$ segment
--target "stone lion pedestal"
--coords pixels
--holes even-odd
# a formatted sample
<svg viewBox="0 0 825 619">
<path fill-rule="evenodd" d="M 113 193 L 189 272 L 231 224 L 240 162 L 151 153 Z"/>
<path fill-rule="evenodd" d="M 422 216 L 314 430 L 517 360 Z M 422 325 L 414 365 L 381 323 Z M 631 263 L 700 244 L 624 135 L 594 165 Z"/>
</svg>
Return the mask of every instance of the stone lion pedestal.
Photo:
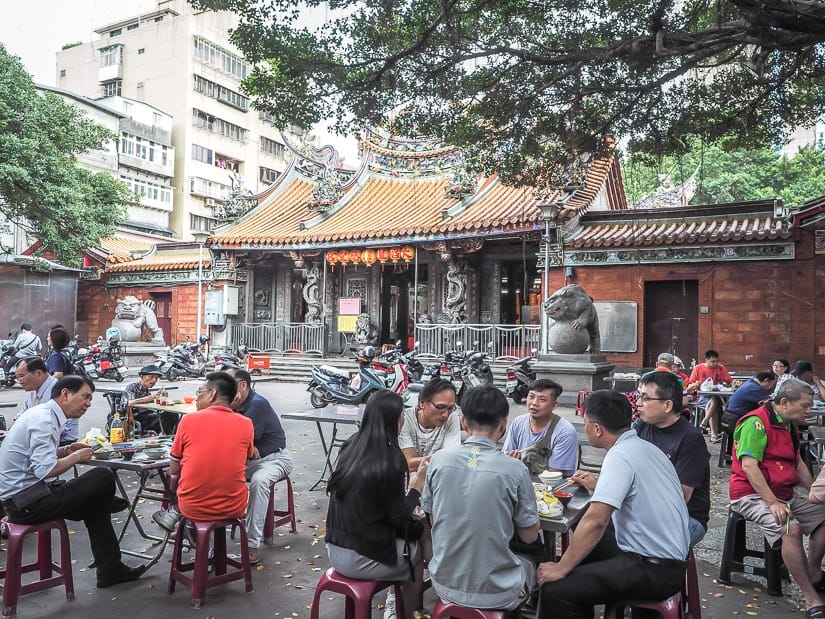
<svg viewBox="0 0 825 619">
<path fill-rule="evenodd" d="M 606 380 L 614 367 L 603 354 L 561 354 L 551 353 L 538 355 L 537 360 L 532 366 L 536 373 L 537 379 L 546 378 L 554 380 L 563 387 L 563 392 L 559 400 L 560 404 L 566 406 L 575 404 L 578 391 L 583 390 L 593 391 L 610 387 Z"/>
</svg>

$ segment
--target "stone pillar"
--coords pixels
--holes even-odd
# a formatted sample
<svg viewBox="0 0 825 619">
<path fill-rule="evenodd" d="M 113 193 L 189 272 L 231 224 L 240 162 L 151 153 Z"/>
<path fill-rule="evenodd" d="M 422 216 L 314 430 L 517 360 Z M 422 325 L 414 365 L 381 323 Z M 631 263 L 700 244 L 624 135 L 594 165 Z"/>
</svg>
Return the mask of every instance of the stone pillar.
<svg viewBox="0 0 825 619">
<path fill-rule="evenodd" d="M 583 390 L 592 391 L 600 389 L 611 388 L 606 379 L 614 368 L 613 364 L 608 362 L 604 354 L 561 354 L 551 353 L 538 355 L 538 359 L 532 366 L 536 373 L 537 379 L 544 378 L 552 379 L 561 385 L 564 390 L 558 401 L 563 405 L 575 404 L 578 391 Z"/>
</svg>

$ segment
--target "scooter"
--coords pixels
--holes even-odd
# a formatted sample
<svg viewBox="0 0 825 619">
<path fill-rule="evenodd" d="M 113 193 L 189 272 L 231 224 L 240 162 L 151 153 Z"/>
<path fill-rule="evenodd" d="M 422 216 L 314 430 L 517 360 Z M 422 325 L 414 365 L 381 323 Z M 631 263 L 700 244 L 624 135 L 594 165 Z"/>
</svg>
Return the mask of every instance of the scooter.
<svg viewBox="0 0 825 619">
<path fill-rule="evenodd" d="M 525 399 L 529 391 L 529 387 L 536 378 L 536 374 L 532 367 L 532 363 L 536 360 L 535 356 L 536 349 L 533 349 L 532 354 L 519 359 L 511 366 L 507 368 L 505 392 L 512 399 L 514 403 L 519 404 Z"/>
<path fill-rule="evenodd" d="M 311 367 L 312 377 L 307 389 L 310 393 L 310 401 L 313 407 L 321 408 L 329 404 L 343 404 L 356 405 L 365 403 L 373 392 L 386 389 L 384 379 L 377 374 L 375 370 L 370 367 L 375 356 L 375 349 L 369 345 L 360 353 L 356 354 L 356 358 L 359 368 L 358 373 L 350 377 L 349 373 L 327 365 L 317 365 Z"/>
<path fill-rule="evenodd" d="M 170 366 L 168 367 L 166 377 L 168 381 L 172 382 L 176 381 L 179 377 L 203 377 L 205 374 L 206 360 L 200 350 L 201 346 L 209 341 L 208 336 L 200 336 L 199 341 L 195 343 L 181 343 L 172 349 L 170 357 Z"/>
<path fill-rule="evenodd" d="M 111 337 L 108 341 L 106 346 L 103 345 L 103 338 L 99 337 L 97 343 L 91 347 L 91 353 L 94 359 L 96 378 L 103 378 L 116 380 L 118 382 L 122 382 L 128 373 L 128 369 L 125 364 L 122 358 L 123 351 L 120 345 L 119 334 L 118 329 L 118 335 Z"/>
<path fill-rule="evenodd" d="M 10 358 L 14 356 L 16 352 L 16 347 L 11 339 L 4 342 L 0 348 L 0 384 L 4 387 L 12 387 L 15 383 L 15 372 L 13 367 L 8 373 L 4 369 Z M 8 334 L 11 338 L 11 333 Z"/>
<path fill-rule="evenodd" d="M 229 369 L 245 369 L 246 364 L 245 362 L 248 355 L 248 350 L 246 346 L 242 344 L 237 347 L 235 354 L 223 353 L 214 356 L 215 366 L 215 371 L 225 371 Z"/>
<path fill-rule="evenodd" d="M 490 367 L 486 360 L 490 353 L 483 351 L 468 351 L 465 356 L 464 362 L 460 369 L 460 373 L 462 380 L 461 386 L 457 391 L 457 402 L 460 404 L 464 395 L 467 390 L 481 385 L 493 383 L 493 375 Z M 492 342 L 487 346 L 492 350 Z"/>
</svg>

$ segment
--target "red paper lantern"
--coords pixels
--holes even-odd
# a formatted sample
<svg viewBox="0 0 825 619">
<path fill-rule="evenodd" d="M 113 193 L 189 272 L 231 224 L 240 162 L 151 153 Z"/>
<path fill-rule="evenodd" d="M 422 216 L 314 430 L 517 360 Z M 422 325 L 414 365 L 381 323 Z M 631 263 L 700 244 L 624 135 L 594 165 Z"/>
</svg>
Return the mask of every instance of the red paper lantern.
<svg viewBox="0 0 825 619">
<path fill-rule="evenodd" d="M 401 257 L 401 252 L 400 248 L 394 247 L 389 250 L 389 257 L 394 263 L 398 261 Z"/>
<path fill-rule="evenodd" d="M 357 264 L 361 261 L 361 254 L 358 250 L 354 249 L 349 253 L 350 262 Z"/>
<path fill-rule="evenodd" d="M 389 259 L 389 251 L 386 249 L 377 249 L 377 258 L 379 262 L 384 263 Z"/>
<path fill-rule="evenodd" d="M 410 246 L 405 246 L 401 248 L 401 257 L 405 262 L 409 263 L 414 259 L 415 255 L 415 249 Z"/>
<path fill-rule="evenodd" d="M 339 261 L 343 264 L 345 264 L 349 262 L 350 256 L 349 251 L 345 250 L 340 250 L 338 253 L 338 257 Z"/>
<path fill-rule="evenodd" d="M 361 254 L 361 258 L 363 263 L 368 266 L 372 266 L 376 262 L 377 258 L 376 251 L 372 249 L 364 249 Z"/>
<path fill-rule="evenodd" d="M 333 250 L 330 250 L 326 252 L 326 260 L 329 264 L 333 265 L 338 261 L 338 257 L 337 252 Z"/>
</svg>

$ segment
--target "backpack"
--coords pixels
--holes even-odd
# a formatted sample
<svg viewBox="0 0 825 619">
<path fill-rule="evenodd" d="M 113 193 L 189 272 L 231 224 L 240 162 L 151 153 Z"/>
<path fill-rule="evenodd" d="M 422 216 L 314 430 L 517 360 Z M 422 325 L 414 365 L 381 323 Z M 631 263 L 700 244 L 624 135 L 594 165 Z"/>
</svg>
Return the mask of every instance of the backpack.
<svg viewBox="0 0 825 619">
<path fill-rule="evenodd" d="M 73 361 L 71 352 L 65 348 L 57 352 L 61 355 L 63 360 L 63 364 L 64 368 L 63 371 L 64 377 L 77 374 Z"/>
</svg>

